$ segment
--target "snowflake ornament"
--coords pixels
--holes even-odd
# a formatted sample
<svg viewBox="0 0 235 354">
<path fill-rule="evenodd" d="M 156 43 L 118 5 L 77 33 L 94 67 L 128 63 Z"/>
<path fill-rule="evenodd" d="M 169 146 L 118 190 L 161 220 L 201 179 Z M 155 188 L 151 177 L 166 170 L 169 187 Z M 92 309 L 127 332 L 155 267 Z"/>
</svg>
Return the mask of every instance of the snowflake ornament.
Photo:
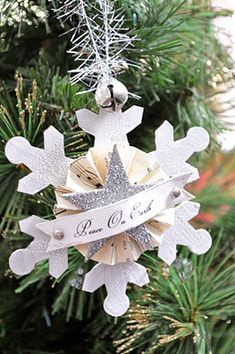
<svg viewBox="0 0 235 354">
<path fill-rule="evenodd" d="M 211 245 L 211 237 L 206 230 L 196 230 L 187 222 L 199 213 L 199 204 L 189 201 L 194 197 L 184 189 L 187 184 L 198 177 L 198 171 L 186 161 L 195 152 L 203 150 L 209 141 L 207 132 L 201 128 L 191 128 L 184 139 L 174 142 L 172 126 L 166 122 L 156 131 L 156 151 L 149 154 L 129 145 L 126 134 L 141 122 L 143 112 L 142 108 L 134 106 L 125 112 L 120 111 L 113 113 L 101 110 L 99 116 L 85 109 L 77 111 L 79 125 L 95 136 L 95 146 L 87 151 L 86 155 L 73 160 L 64 155 L 63 136 L 52 126 L 44 132 L 44 149 L 33 147 L 22 137 L 11 138 L 6 145 L 6 154 L 10 161 L 16 164 L 23 164 L 29 168 L 31 172 L 19 182 L 19 191 L 30 194 L 34 194 L 50 185 L 55 186 L 56 205 L 52 207 L 55 213 L 55 219 L 47 221 L 34 215 L 20 222 L 21 231 L 34 238 L 27 248 L 18 250 L 12 253 L 9 262 L 11 270 L 19 275 L 29 274 L 40 261 L 49 260 L 49 273 L 56 278 L 62 275 L 68 266 L 67 249 L 74 246 L 87 260 L 91 259 L 99 263 L 84 278 L 83 291 L 93 292 L 104 284 L 107 291 L 107 297 L 104 302 L 104 311 L 113 316 L 120 316 L 127 311 L 130 303 L 125 291 L 129 282 L 142 287 L 149 281 L 146 269 L 136 262 L 142 253 L 148 250 L 154 252 L 157 248 L 159 257 L 169 265 L 176 259 L 177 245 L 187 246 L 193 253 L 200 254 L 207 252 Z"/>
<path fill-rule="evenodd" d="M 44 220 L 37 216 L 32 216 L 19 222 L 21 231 L 33 237 L 32 242 L 25 248 L 14 251 L 10 257 L 9 264 L 12 271 L 21 276 L 30 273 L 39 262 L 47 260 L 49 264 L 49 274 L 58 279 L 68 268 L 68 247 L 74 247 L 88 260 L 90 259 L 98 263 L 85 277 L 82 289 L 92 293 L 105 284 L 107 295 L 104 304 L 105 311 L 112 316 L 121 316 L 128 310 L 129 302 L 126 292 L 128 282 L 141 287 L 150 282 L 145 267 L 136 263 L 143 252 L 149 251 L 157 253 L 169 265 L 176 259 L 178 245 L 187 246 L 193 253 L 200 254 L 207 252 L 211 245 L 211 237 L 206 230 L 196 230 L 188 222 L 199 212 L 199 204 L 189 201 L 194 197 L 185 190 L 186 185 L 199 177 L 198 170 L 187 162 L 195 152 L 203 151 L 209 143 L 209 135 L 203 128 L 195 127 L 190 129 L 185 138 L 175 141 L 171 123 L 165 122 L 155 131 L 156 143 L 156 150 L 148 154 L 128 144 L 127 134 L 142 122 L 143 108 L 134 106 L 125 111 L 122 109 L 130 94 L 125 86 L 117 80 L 116 76 L 131 65 L 138 66 L 121 56 L 136 37 L 131 37 L 124 27 L 124 18 L 121 11 L 115 11 L 116 1 L 102 0 L 66 0 L 54 2 L 60 23 L 69 22 L 72 46 L 69 52 L 74 57 L 77 67 L 71 71 L 71 83 L 84 83 L 87 91 L 95 91 L 95 98 L 99 111 L 98 115 L 84 108 L 76 112 L 79 126 L 86 132 L 94 136 L 94 145 L 85 155 L 72 160 L 64 155 L 64 136 L 51 126 L 44 132 L 44 148 L 33 147 L 24 137 L 14 137 L 7 142 L 5 151 L 9 161 L 17 165 L 25 165 L 30 173 L 19 181 L 18 191 L 33 195 L 51 185 L 55 188 L 56 205 L 52 205 L 55 217 L 51 220 Z M 75 278 L 71 284 L 77 287 Z"/>
</svg>

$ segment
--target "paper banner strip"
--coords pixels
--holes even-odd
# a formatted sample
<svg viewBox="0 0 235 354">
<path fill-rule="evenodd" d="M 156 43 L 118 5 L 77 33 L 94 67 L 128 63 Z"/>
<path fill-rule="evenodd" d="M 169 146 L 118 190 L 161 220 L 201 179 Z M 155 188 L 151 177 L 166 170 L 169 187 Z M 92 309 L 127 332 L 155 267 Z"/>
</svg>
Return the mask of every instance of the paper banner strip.
<svg viewBox="0 0 235 354">
<path fill-rule="evenodd" d="M 191 173 L 187 173 L 172 178 L 158 185 L 155 185 L 148 189 L 132 196 L 119 202 L 95 209 L 89 210 L 85 212 L 51 221 L 44 222 L 37 225 L 39 229 L 51 237 L 47 251 L 52 251 L 70 246 L 74 246 L 79 244 L 83 244 L 115 235 L 121 233 L 138 226 L 144 223 L 158 214 L 164 209 L 169 207 L 177 203 L 190 199 L 192 195 L 182 190 Z M 54 233 L 58 230 L 63 233 L 63 237 L 59 240 L 54 237 Z M 177 188 L 182 192 L 176 197 L 173 192 Z"/>
</svg>

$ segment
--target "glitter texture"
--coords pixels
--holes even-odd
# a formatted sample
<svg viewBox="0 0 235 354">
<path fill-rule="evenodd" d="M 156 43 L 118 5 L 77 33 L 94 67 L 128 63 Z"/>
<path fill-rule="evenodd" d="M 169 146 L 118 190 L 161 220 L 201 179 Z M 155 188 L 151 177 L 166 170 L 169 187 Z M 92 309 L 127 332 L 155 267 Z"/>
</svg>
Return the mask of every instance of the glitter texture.
<svg viewBox="0 0 235 354">
<path fill-rule="evenodd" d="M 191 252 L 200 255 L 206 253 L 210 249 L 212 242 L 211 236 L 207 231 L 202 229 L 196 230 L 187 222 L 197 215 L 198 215 L 200 204 L 188 201 L 181 204 L 175 208 L 175 225 L 166 230 L 162 235 L 162 240 L 158 248 L 158 256 L 168 264 L 170 265 L 175 261 L 177 253 L 177 245 L 187 246 Z"/>
<path fill-rule="evenodd" d="M 26 219 L 25 219 L 20 222 L 20 227 L 21 231 L 33 237 L 34 239 L 28 246 L 27 248 L 23 249 L 15 250 L 10 257 L 9 262 L 10 267 L 13 272 L 19 275 L 25 275 L 31 272 L 34 268 L 37 263 L 43 260 L 48 259 L 49 263 L 49 272 L 53 277 L 57 278 L 63 274 L 68 267 L 68 261 L 67 248 L 50 252 L 46 252 L 47 250 L 50 237 L 39 230 L 36 225 L 44 221 L 44 220 L 36 216 L 32 216 Z"/>
<path fill-rule="evenodd" d="M 119 144 L 128 145 L 127 134 L 134 129 L 141 123 L 143 114 L 143 108 L 138 106 L 132 106 L 132 107 L 123 112 L 122 111 L 116 112 L 109 112 L 104 109 L 100 109 L 99 115 L 87 109 L 82 109 L 76 112 L 77 117 L 79 126 L 84 130 L 95 137 L 95 146 L 99 146 Z"/>
<path fill-rule="evenodd" d="M 69 194 L 63 196 L 64 199 L 68 200 L 75 205 L 85 211 L 100 207 L 105 206 L 130 197 L 150 187 L 149 185 L 139 185 L 137 184 L 131 185 L 127 174 L 120 158 L 117 148 L 115 144 L 112 154 L 110 162 L 104 187 L 103 189 L 98 190 L 85 193 L 77 193 L 77 192 Z M 146 228 L 143 224 L 137 227 L 129 230 L 126 233 L 143 245 L 144 249 L 152 249 L 151 241 Z M 96 241 L 90 243 L 87 255 L 88 260 L 97 252 L 108 242 L 109 238 Z"/>
<path fill-rule="evenodd" d="M 27 176 L 23 178 L 19 181 L 18 191 L 29 194 L 34 194 L 51 185 L 55 187 L 65 184 L 69 168 L 72 161 L 71 159 L 66 157 L 64 153 L 64 138 L 62 134 L 53 127 L 51 125 L 44 133 L 44 149 L 31 146 L 25 138 L 21 137 L 14 137 L 7 142 L 5 150 L 6 155 L 10 162 L 17 164 L 23 164 L 29 168 L 32 172 Z"/>
<path fill-rule="evenodd" d="M 194 127 L 190 129 L 185 137 L 176 141 L 174 139 L 174 128 L 169 122 L 165 121 L 155 132 L 155 137 L 156 151 L 150 153 L 151 158 L 159 163 L 164 172 L 166 172 L 168 176 L 171 176 L 188 172 L 192 173 L 188 181 L 188 183 L 193 181 L 199 178 L 199 174 L 197 168 L 193 167 L 186 161 L 196 152 L 202 151 L 206 149 L 209 143 L 209 135 L 205 129 L 200 127 Z"/>
<path fill-rule="evenodd" d="M 123 59 L 123 53 L 136 37 L 130 37 L 125 33 L 124 17 L 120 11 L 116 11 L 114 5 L 115 1 L 103 0 L 64 0 L 62 6 L 57 9 L 57 16 L 60 21 L 69 23 L 69 25 L 77 23 L 67 32 L 71 33 L 71 48 L 69 52 L 75 58 L 75 63 L 79 63 L 78 67 L 70 71 L 72 75 L 71 83 L 76 83 L 80 82 L 91 88 L 88 90 L 94 90 L 99 82 L 104 78 L 113 76 L 121 70 L 128 67 L 128 65 L 133 65 L 133 62 Z M 88 52 L 87 59 L 84 58 L 84 51 Z"/>
<path fill-rule="evenodd" d="M 105 285 L 107 292 L 107 296 L 104 302 L 104 308 L 106 312 L 112 316 L 120 316 L 124 314 L 127 310 L 129 306 L 129 300 L 126 294 L 127 283 L 131 283 L 135 284 L 139 286 L 143 286 L 149 282 L 149 279 L 145 267 L 134 262 L 126 262 L 124 263 L 119 263 L 111 266 L 100 263 L 98 264 L 88 273 L 85 276 L 83 287 L 83 291 L 93 292 L 103 285 Z"/>
</svg>

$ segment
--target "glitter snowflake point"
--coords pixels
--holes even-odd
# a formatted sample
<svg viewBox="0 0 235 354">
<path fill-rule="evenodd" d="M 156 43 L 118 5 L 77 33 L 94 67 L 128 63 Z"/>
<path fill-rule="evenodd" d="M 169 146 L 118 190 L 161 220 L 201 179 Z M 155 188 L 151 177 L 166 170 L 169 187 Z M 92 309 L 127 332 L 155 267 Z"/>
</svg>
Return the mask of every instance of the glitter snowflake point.
<svg viewBox="0 0 235 354">
<path fill-rule="evenodd" d="M 191 172 L 192 174 L 189 180 L 191 182 L 199 178 L 199 174 L 197 169 L 186 162 L 194 153 L 202 151 L 208 147 L 209 141 L 209 136 L 206 130 L 202 128 L 198 127 L 194 127 L 189 130 L 185 138 L 181 139 L 177 141 L 174 141 L 174 134 L 173 127 L 170 123 L 166 121 L 156 130 L 155 135 L 156 151 L 151 153 L 151 157 L 159 162 L 164 171 L 169 175 L 173 175 L 185 172 Z"/>
<path fill-rule="evenodd" d="M 117 112 L 109 112 L 103 109 L 101 109 L 98 115 L 86 109 L 83 109 L 76 112 L 79 126 L 88 133 L 95 136 L 95 145 L 96 147 L 100 146 L 117 144 L 128 145 L 127 134 L 141 124 L 143 113 L 143 107 L 134 106 L 124 112 L 121 111 Z"/>
<path fill-rule="evenodd" d="M 211 247 L 212 241 L 210 234 L 205 230 L 200 229 L 196 230 L 187 222 L 198 214 L 200 205 L 197 203 L 189 202 L 185 202 L 180 205 L 176 207 L 175 216 L 175 224 L 164 232 L 162 236 L 161 242 L 158 249 L 158 256 L 162 259 L 168 264 L 171 264 L 175 261 L 177 252 L 177 245 L 187 246 L 190 250 L 192 252 L 199 255 L 206 253 Z"/>
<path fill-rule="evenodd" d="M 49 263 L 49 272 L 53 277 L 57 278 L 63 274 L 66 270 L 68 266 L 67 254 L 67 250 L 66 248 L 52 252 L 47 253 L 47 249 L 49 241 L 49 237 L 45 234 L 38 230 L 36 225 L 44 220 L 35 216 L 32 216 L 28 218 L 21 221 L 20 224 L 21 231 L 33 237 L 34 239 L 29 245 L 26 249 L 15 250 L 10 257 L 9 263 L 11 270 L 15 273 L 19 275 L 24 275 L 28 274 L 35 268 L 36 264 L 44 260 L 48 259 Z"/>
<path fill-rule="evenodd" d="M 29 142 L 24 137 L 15 137 L 9 140 L 6 145 L 5 150 L 6 155 L 10 162 L 19 165 L 23 164 L 32 172 L 27 176 L 23 178 L 19 181 L 18 191 L 29 194 L 34 194 L 42 190 L 50 185 L 56 187 L 65 183 L 68 169 L 72 160 L 66 157 L 64 153 L 64 139 L 62 134 L 58 132 L 55 128 L 51 126 L 44 133 L 44 149 L 31 146 Z"/>
<path fill-rule="evenodd" d="M 103 285 L 105 285 L 107 292 L 107 296 L 104 302 L 104 308 L 107 313 L 114 317 L 121 316 L 128 310 L 129 306 L 129 299 L 126 294 L 126 288 L 128 283 L 132 283 L 141 287 L 147 284 L 149 280 L 146 269 L 142 266 L 134 262 L 128 262 L 126 263 L 120 263 L 113 266 L 110 266 L 102 264 L 101 263 L 95 266 L 90 272 L 86 274 L 83 286 L 83 290 L 89 292 L 93 292 Z"/>
</svg>

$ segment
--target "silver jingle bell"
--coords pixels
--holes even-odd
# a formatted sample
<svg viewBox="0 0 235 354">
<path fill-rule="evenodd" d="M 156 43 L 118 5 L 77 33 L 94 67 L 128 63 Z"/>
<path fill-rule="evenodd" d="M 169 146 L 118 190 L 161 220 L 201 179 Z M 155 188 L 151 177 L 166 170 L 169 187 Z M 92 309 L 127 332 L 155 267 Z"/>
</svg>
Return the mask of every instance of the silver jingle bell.
<svg viewBox="0 0 235 354">
<path fill-rule="evenodd" d="M 114 78 L 110 78 L 112 79 L 106 79 L 101 81 L 98 85 L 95 95 L 96 102 L 98 106 L 110 112 L 116 112 L 120 111 L 126 102 L 128 98 L 128 91 L 126 87 L 121 82 Z"/>
</svg>

